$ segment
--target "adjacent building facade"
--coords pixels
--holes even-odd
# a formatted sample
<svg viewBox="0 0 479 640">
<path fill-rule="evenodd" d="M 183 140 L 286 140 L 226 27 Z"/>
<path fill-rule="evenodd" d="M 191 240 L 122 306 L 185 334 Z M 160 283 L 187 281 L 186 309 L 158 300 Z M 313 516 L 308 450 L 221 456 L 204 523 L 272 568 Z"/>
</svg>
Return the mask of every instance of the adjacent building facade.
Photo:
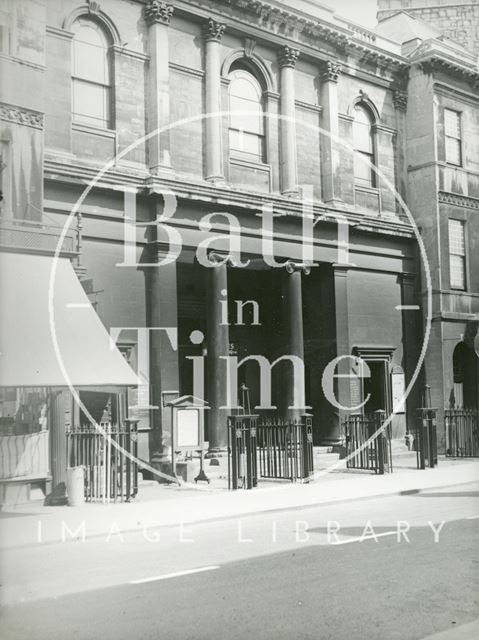
<svg viewBox="0 0 479 640">
<path fill-rule="evenodd" d="M 477 308 L 477 187 L 477 67 L 472 59 L 459 60 L 443 42 L 417 42 L 415 47 L 393 32 L 371 32 L 336 16 L 333 11 L 307 0 L 295 3 L 227 1 L 23 0 L 9 3 L 2 17 L 1 79 L 2 222 L 11 226 L 52 224 L 76 233 L 74 266 L 95 310 L 145 384 L 129 392 L 130 412 L 140 418 L 141 456 L 161 462 L 170 447 L 171 415 L 168 400 L 189 393 L 208 401 L 207 434 L 211 454 L 226 446 L 226 418 L 247 386 L 252 410 L 294 416 L 306 411 L 313 414 L 315 443 L 332 443 L 340 438 L 340 419 L 350 411 L 397 410 L 392 422 L 394 437 L 403 437 L 421 403 L 424 372 L 438 406 L 447 405 L 456 344 L 473 345 Z M 419 366 L 428 298 L 420 294 L 419 275 L 422 260 L 414 221 L 419 225 L 433 276 L 432 342 L 424 371 Z M 82 399 L 96 417 L 107 394 L 84 389 Z M 262 371 L 271 374 L 271 401 L 267 397 Z M 463 390 L 463 398 L 478 398 L 476 390 Z M 407 403 L 400 401 L 409 386 Z"/>
</svg>

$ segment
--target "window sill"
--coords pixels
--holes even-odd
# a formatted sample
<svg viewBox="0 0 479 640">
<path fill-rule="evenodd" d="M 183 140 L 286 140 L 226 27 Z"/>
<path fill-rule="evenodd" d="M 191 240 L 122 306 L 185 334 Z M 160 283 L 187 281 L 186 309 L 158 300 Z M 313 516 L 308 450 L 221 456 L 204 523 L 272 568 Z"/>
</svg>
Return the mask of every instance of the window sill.
<svg viewBox="0 0 479 640">
<path fill-rule="evenodd" d="M 230 162 L 239 166 L 255 169 L 266 172 L 270 172 L 270 165 L 262 162 L 258 162 L 238 157 L 230 156 Z"/>
<path fill-rule="evenodd" d="M 104 137 L 115 139 L 116 135 L 116 130 L 109 129 L 105 128 L 96 127 L 91 125 L 87 125 L 82 123 L 72 122 L 72 130 Z"/>
</svg>

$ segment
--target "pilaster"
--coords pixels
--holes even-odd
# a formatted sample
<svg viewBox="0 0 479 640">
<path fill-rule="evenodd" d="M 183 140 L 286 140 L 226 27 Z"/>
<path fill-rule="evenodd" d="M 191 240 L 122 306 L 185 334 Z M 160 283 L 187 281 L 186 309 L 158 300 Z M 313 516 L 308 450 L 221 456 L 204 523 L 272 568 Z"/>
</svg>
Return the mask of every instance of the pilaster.
<svg viewBox="0 0 479 640">
<path fill-rule="evenodd" d="M 149 133 L 160 130 L 159 133 L 149 138 L 148 143 L 149 165 L 152 174 L 171 173 L 170 142 L 169 131 L 161 131 L 166 127 L 170 124 L 169 58 L 168 28 L 174 9 L 172 5 L 158 0 L 148 0 L 144 10 L 144 17 L 148 25 L 148 49 L 150 57 L 148 75 L 148 116 L 147 120 Z"/>
<path fill-rule="evenodd" d="M 205 101 L 206 117 L 205 121 L 206 143 L 205 157 L 206 173 L 206 180 L 213 182 L 224 181 L 222 154 L 223 156 L 221 106 L 221 67 L 220 42 L 226 26 L 210 18 L 204 26 L 203 32 L 205 43 Z"/>
<path fill-rule="evenodd" d="M 278 52 L 278 59 L 281 71 L 280 90 L 280 162 L 281 184 L 281 193 L 290 196 L 298 195 L 297 160 L 295 117 L 295 100 L 294 69 L 299 54 L 298 50 L 285 45 Z"/>
<path fill-rule="evenodd" d="M 337 84 L 342 68 L 340 64 L 335 61 L 329 61 L 324 64 L 320 75 L 321 83 L 322 125 L 324 132 L 321 137 L 322 190 L 324 202 L 328 203 L 341 202 L 340 165 L 340 151 L 337 141 L 339 133 Z"/>
</svg>

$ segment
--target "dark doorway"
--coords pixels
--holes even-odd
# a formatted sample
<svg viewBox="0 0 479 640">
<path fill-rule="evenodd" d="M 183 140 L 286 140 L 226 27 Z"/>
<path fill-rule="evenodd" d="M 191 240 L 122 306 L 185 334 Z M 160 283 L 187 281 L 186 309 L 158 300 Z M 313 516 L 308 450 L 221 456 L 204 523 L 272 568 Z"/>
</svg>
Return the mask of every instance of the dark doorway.
<svg viewBox="0 0 479 640">
<path fill-rule="evenodd" d="M 369 398 L 363 408 L 365 413 L 371 413 L 378 410 L 382 410 L 389 412 L 389 368 L 387 360 L 377 360 L 371 361 L 365 360 L 370 370 L 370 377 L 364 377 L 364 399 Z"/>
</svg>

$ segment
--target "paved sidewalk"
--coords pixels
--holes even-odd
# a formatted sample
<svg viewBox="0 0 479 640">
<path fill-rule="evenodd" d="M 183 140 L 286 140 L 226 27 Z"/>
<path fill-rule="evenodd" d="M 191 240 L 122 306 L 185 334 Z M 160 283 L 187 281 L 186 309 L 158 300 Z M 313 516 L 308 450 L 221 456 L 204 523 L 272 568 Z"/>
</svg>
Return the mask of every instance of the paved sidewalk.
<svg viewBox="0 0 479 640">
<path fill-rule="evenodd" d="M 141 482 L 138 498 L 129 503 L 106 504 L 88 503 L 79 507 L 44 507 L 42 501 L 33 502 L 14 509 L 6 507 L 0 514 L 0 549 L 59 542 L 70 542 L 96 536 L 114 537 L 123 532 L 243 516 L 248 514 L 305 507 L 341 501 L 347 501 L 455 485 L 479 480 L 479 466 L 476 460 L 459 460 L 440 458 L 438 468 L 419 471 L 415 467 L 415 454 L 400 455 L 395 460 L 394 473 L 381 476 L 359 471 L 330 468 L 339 461 L 337 455 L 320 453 L 315 465 L 318 469 L 315 481 L 308 484 L 297 484 L 261 481 L 258 487 L 250 491 L 225 491 L 224 462 L 218 467 L 206 467 L 207 474 L 216 480 L 210 485 L 197 486 L 186 483 L 181 486 L 161 485 L 154 481 Z"/>
</svg>

